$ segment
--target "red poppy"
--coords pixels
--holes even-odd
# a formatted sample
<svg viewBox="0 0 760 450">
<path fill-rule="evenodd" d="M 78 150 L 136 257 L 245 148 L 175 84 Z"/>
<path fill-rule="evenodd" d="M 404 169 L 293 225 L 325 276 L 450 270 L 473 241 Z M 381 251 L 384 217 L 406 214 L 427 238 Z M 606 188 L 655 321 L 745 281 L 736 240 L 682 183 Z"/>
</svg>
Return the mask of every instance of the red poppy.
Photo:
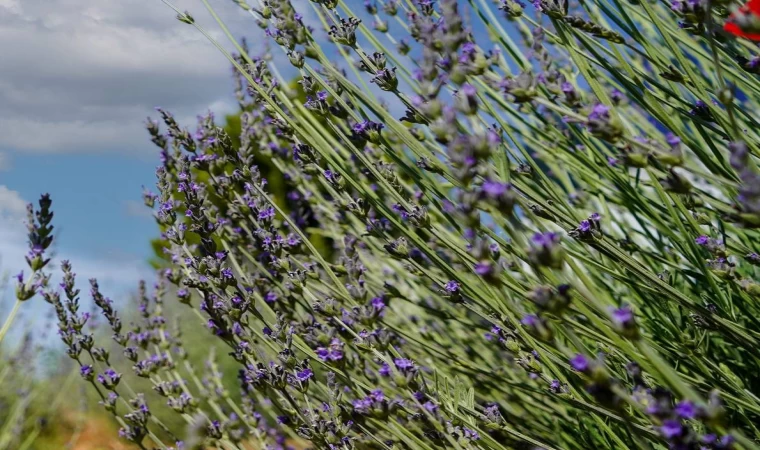
<svg viewBox="0 0 760 450">
<path fill-rule="evenodd" d="M 755 16 L 751 18 L 760 21 L 760 0 L 751 0 L 743 6 L 729 17 L 724 26 L 725 31 L 734 35 L 740 37 L 755 41 L 760 41 L 760 30 L 744 30 L 736 21 L 746 23 L 750 16 Z"/>
</svg>

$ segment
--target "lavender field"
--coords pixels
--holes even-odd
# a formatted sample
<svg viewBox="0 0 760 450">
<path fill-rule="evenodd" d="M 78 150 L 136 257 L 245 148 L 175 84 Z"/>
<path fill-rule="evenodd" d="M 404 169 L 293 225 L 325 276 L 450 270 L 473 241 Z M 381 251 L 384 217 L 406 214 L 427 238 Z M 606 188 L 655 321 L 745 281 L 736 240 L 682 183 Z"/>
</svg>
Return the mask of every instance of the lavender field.
<svg viewBox="0 0 760 450">
<path fill-rule="evenodd" d="M 140 211 L 151 223 L 149 269 L 126 291 L 78 274 L 78 261 L 55 251 L 68 235 L 56 228 L 61 213 L 54 189 L 29 205 L 23 219 L 27 244 L 19 275 L 10 276 L 0 310 L 0 449 L 268 449 L 645 450 L 760 449 L 760 47 L 760 0 L 742 4 L 721 0 L 474 0 L 200 0 L 179 5 L 163 0 L 159 26 L 180 26 L 219 57 L 207 60 L 189 55 L 192 64 L 229 66 L 228 88 L 234 95 L 232 111 L 199 110 L 196 122 L 159 106 L 144 123 L 156 177 L 143 191 Z M 189 71 L 173 72 L 179 90 Z"/>
</svg>

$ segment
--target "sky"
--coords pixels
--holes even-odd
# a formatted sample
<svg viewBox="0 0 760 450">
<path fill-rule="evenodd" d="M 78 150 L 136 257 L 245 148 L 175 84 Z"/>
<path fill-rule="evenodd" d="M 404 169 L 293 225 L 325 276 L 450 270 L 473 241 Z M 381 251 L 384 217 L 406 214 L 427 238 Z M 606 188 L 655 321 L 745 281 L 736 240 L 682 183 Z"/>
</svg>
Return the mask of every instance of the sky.
<svg viewBox="0 0 760 450">
<path fill-rule="evenodd" d="M 47 192 L 52 196 L 55 214 L 54 223 L 59 234 L 54 248 L 58 258 L 70 259 L 81 280 L 97 276 L 103 285 L 119 292 L 133 291 L 139 278 L 149 278 L 150 239 L 156 236 L 156 225 L 141 200 L 142 186 L 153 187 L 158 155 L 143 126 L 146 116 L 157 116 L 153 108 L 160 106 L 172 112 L 183 125 L 192 125 L 196 116 L 212 109 L 218 116 L 235 111 L 231 70 L 226 58 L 192 27 L 175 20 L 175 13 L 159 0 L 0 0 L 0 46 L 3 50 L 0 74 L 0 273 L 15 274 L 25 265 L 25 205 Z M 235 34 L 251 38 L 262 35 L 252 18 L 230 1 L 212 1 Z M 199 0 L 175 0 L 176 7 L 189 10 L 199 23 L 212 31 L 217 28 Z M 222 41 L 222 34 L 215 30 L 212 34 Z"/>
</svg>

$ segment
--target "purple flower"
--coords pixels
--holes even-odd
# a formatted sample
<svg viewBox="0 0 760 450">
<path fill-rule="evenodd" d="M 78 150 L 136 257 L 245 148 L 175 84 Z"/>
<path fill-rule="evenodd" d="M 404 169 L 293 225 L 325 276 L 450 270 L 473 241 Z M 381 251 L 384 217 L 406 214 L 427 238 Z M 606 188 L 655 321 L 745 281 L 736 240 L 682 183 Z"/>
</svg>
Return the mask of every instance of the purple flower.
<svg viewBox="0 0 760 450">
<path fill-rule="evenodd" d="M 331 342 L 328 348 L 322 347 L 317 348 L 316 353 L 319 358 L 324 361 L 338 361 L 344 358 L 344 354 L 342 350 L 343 345 L 339 339 L 335 338 Z"/>
<path fill-rule="evenodd" d="M 671 440 L 679 436 L 683 433 L 683 428 L 680 422 L 676 420 L 665 420 L 660 428 L 661 433 L 666 440 Z"/>
<path fill-rule="evenodd" d="M 561 268 L 563 261 L 563 256 L 562 247 L 559 245 L 561 237 L 558 233 L 549 232 L 543 233 L 536 233 L 531 237 L 530 244 L 528 251 L 528 256 L 531 263 L 536 265 L 557 268 Z"/>
<path fill-rule="evenodd" d="M 90 365 L 84 365 L 80 367 L 80 374 L 84 379 L 88 380 L 92 380 L 94 375 L 93 367 Z"/>
<path fill-rule="evenodd" d="M 469 83 L 465 83 L 465 84 L 461 86 L 460 91 L 461 92 L 465 95 L 470 96 L 475 96 L 477 93 L 477 89 Z"/>
<path fill-rule="evenodd" d="M 465 427 L 463 427 L 463 433 L 465 437 L 466 438 L 470 440 L 475 441 L 480 439 L 480 436 L 478 432 Z"/>
<path fill-rule="evenodd" d="M 273 207 L 269 207 L 261 210 L 258 215 L 258 219 L 261 220 L 266 220 L 271 219 L 275 217 L 275 211 Z"/>
<path fill-rule="evenodd" d="M 108 368 L 104 373 L 97 376 L 97 380 L 107 389 L 112 389 L 116 387 L 120 381 L 121 375 L 111 368 Z"/>
<path fill-rule="evenodd" d="M 288 416 L 282 415 L 283 416 L 278 416 L 277 415 L 276 420 L 278 424 L 287 424 L 290 422 L 290 418 Z"/>
<path fill-rule="evenodd" d="M 697 100 L 695 103 L 693 108 L 689 111 L 689 115 L 694 116 L 700 118 L 704 120 L 712 120 L 712 115 L 708 105 L 703 100 Z"/>
<path fill-rule="evenodd" d="M 460 288 L 460 284 L 457 281 L 451 280 L 447 282 L 446 282 L 444 286 L 445 290 L 451 293 L 455 293 L 459 292 Z"/>
<path fill-rule="evenodd" d="M 521 322 L 524 326 L 529 327 L 535 327 L 539 324 L 540 320 L 539 320 L 538 316 L 537 316 L 533 314 L 531 314 L 524 316 L 521 320 Z"/>
<path fill-rule="evenodd" d="M 483 261 L 476 263 L 474 267 L 475 273 L 481 276 L 487 276 L 492 275 L 494 270 L 493 265 L 490 261 Z"/>
<path fill-rule="evenodd" d="M 592 111 L 587 118 L 590 120 L 603 120 L 609 117 L 609 107 L 603 104 L 598 104 L 593 107 Z"/>
<path fill-rule="evenodd" d="M 30 258 L 34 258 L 43 254 L 44 253 L 44 249 L 41 245 L 37 244 L 35 244 L 30 249 L 28 254 Z"/>
<path fill-rule="evenodd" d="M 424 403 L 423 406 L 427 411 L 431 413 L 435 413 L 438 409 L 438 405 L 435 404 L 430 401 L 428 401 Z"/>
<path fill-rule="evenodd" d="M 625 95 L 620 91 L 617 89 L 613 89 L 611 93 L 611 99 L 615 104 L 619 104 L 621 101 L 625 99 Z"/>
<path fill-rule="evenodd" d="M 716 435 L 714 434 L 706 434 L 702 436 L 701 435 L 700 439 L 700 443 L 708 445 L 712 445 L 716 443 L 718 439 Z"/>
<path fill-rule="evenodd" d="M 625 327 L 630 325 L 633 323 L 634 317 L 633 311 L 631 310 L 629 306 L 626 305 L 619 308 L 613 309 L 611 313 L 613 322 L 619 326 Z"/>
<path fill-rule="evenodd" d="M 365 121 L 359 122 L 352 126 L 352 130 L 357 136 L 373 141 L 375 137 L 379 137 L 379 132 L 384 128 L 383 124 L 367 120 Z"/>
<path fill-rule="evenodd" d="M 692 402 L 688 400 L 684 400 L 676 404 L 674 411 L 677 415 L 682 418 L 687 419 L 694 419 L 698 415 L 699 411 L 698 407 Z"/>
<path fill-rule="evenodd" d="M 544 233 L 536 233 L 531 237 L 531 241 L 534 245 L 545 247 L 549 247 L 559 242 L 560 238 L 559 233 L 549 232 Z"/>
<path fill-rule="evenodd" d="M 576 371 L 583 372 L 587 371 L 590 367 L 590 361 L 585 355 L 581 354 L 577 354 L 569 360 L 570 364 Z"/>
<path fill-rule="evenodd" d="M 394 359 L 394 364 L 399 371 L 403 372 L 412 370 L 415 366 L 413 362 L 411 360 L 403 358 L 396 358 L 398 359 Z"/>
<path fill-rule="evenodd" d="M 372 402 L 371 398 L 367 397 L 366 398 L 353 400 L 352 405 L 357 413 L 362 414 L 369 414 L 371 410 L 372 406 Z"/>
<path fill-rule="evenodd" d="M 382 389 L 376 389 L 370 392 L 370 396 L 373 400 L 378 401 L 382 401 L 385 399 L 385 395 Z"/>
<path fill-rule="evenodd" d="M 313 377 L 313 372 L 310 368 L 306 368 L 304 369 L 296 372 L 296 379 L 300 382 L 302 383 L 307 381 Z"/>
<path fill-rule="evenodd" d="M 319 347 L 315 352 L 320 359 L 324 361 L 328 360 L 329 355 L 329 351 L 328 349 L 323 347 Z"/>
<path fill-rule="evenodd" d="M 745 256 L 745 257 L 748 261 L 751 264 L 756 265 L 760 265 L 760 255 L 754 252 L 753 252 Z"/>
<path fill-rule="evenodd" d="M 381 297 L 375 297 L 371 299 L 371 304 L 376 311 L 381 311 L 386 307 L 385 303 Z"/>
<path fill-rule="evenodd" d="M 666 140 L 668 144 L 672 147 L 675 147 L 681 144 L 681 139 L 677 136 L 671 133 L 668 133 L 667 137 L 666 135 Z"/>
<path fill-rule="evenodd" d="M 508 188 L 508 184 L 492 181 L 485 181 L 482 186 L 482 192 L 487 196 L 492 198 L 496 198 L 502 195 L 506 192 Z"/>
<path fill-rule="evenodd" d="M 695 243 L 698 245 L 702 246 L 706 246 L 709 242 L 709 237 L 705 235 L 702 235 L 695 239 Z"/>
</svg>

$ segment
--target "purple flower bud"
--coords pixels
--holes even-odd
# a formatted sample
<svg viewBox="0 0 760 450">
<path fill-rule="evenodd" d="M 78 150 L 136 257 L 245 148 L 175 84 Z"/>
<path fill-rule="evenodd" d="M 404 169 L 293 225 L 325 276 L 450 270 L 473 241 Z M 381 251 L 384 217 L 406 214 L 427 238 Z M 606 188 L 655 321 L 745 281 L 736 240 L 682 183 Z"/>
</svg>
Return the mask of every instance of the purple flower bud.
<svg viewBox="0 0 760 450">
<path fill-rule="evenodd" d="M 94 374 L 93 367 L 90 365 L 84 365 L 80 367 L 80 375 L 86 380 L 91 380 L 94 378 Z"/>
<path fill-rule="evenodd" d="M 396 358 L 398 359 L 394 359 L 394 364 L 398 370 L 403 372 L 408 371 L 414 369 L 415 365 L 414 364 L 411 360 L 403 358 Z"/>
<path fill-rule="evenodd" d="M 680 422 L 676 420 L 665 420 L 660 427 L 660 432 L 665 439 L 671 440 L 679 436 L 683 433 L 683 428 Z"/>
<path fill-rule="evenodd" d="M 718 441 L 718 437 L 714 434 L 705 434 L 699 438 L 700 443 L 707 445 L 713 445 Z"/>
<path fill-rule="evenodd" d="M 681 144 L 681 139 L 677 136 L 671 133 L 667 133 L 669 134 L 666 137 L 666 142 L 672 147 L 676 147 Z"/>
<path fill-rule="evenodd" d="M 480 436 L 478 432 L 465 427 L 463 427 L 463 433 L 465 437 L 466 438 L 472 441 L 476 441 L 480 439 Z"/>
<path fill-rule="evenodd" d="M 302 383 L 307 381 L 313 377 L 313 372 L 311 369 L 307 368 L 300 371 L 296 372 L 296 379 L 300 382 Z"/>
<path fill-rule="evenodd" d="M 548 247 L 553 245 L 559 242 L 559 234 L 551 232 L 546 233 L 535 233 L 531 238 L 531 242 L 537 246 Z"/>
<path fill-rule="evenodd" d="M 609 107 L 603 104 L 597 104 L 593 107 L 592 111 L 588 116 L 588 120 L 601 120 L 605 119 L 609 117 Z"/>
<path fill-rule="evenodd" d="M 375 297 L 371 299 L 371 304 L 376 311 L 381 311 L 386 307 L 385 303 L 381 297 Z"/>
<path fill-rule="evenodd" d="M 678 416 L 684 419 L 694 419 L 699 413 L 699 408 L 692 402 L 688 400 L 684 400 L 676 404 L 674 411 Z"/>
<path fill-rule="evenodd" d="M 460 285 L 457 281 L 451 280 L 447 282 L 446 282 L 444 286 L 445 290 L 451 293 L 456 293 L 460 291 Z"/>
<path fill-rule="evenodd" d="M 438 409 L 438 405 L 435 404 L 430 401 L 428 401 L 424 403 L 423 406 L 427 411 L 431 413 L 435 413 Z"/>
<path fill-rule="evenodd" d="M 475 273 L 481 276 L 485 277 L 493 275 L 494 271 L 493 264 L 489 261 L 482 261 L 475 264 L 474 269 Z"/>
<path fill-rule="evenodd" d="M 486 198 L 495 200 L 499 200 L 508 193 L 511 188 L 510 184 L 503 183 L 496 181 L 492 181 L 488 180 L 483 183 L 481 189 L 482 195 Z"/>
<path fill-rule="evenodd" d="M 525 316 L 521 319 L 521 322 L 524 326 L 529 327 L 534 327 L 538 325 L 539 323 L 539 317 L 533 314 L 530 314 Z"/>
<path fill-rule="evenodd" d="M 632 324 L 634 319 L 634 314 L 628 305 L 613 309 L 611 314 L 613 322 L 620 326 L 624 327 Z"/>
<path fill-rule="evenodd" d="M 613 89 L 611 93 L 611 99 L 616 106 L 626 98 L 624 94 L 620 91 L 617 89 Z"/>
<path fill-rule="evenodd" d="M 577 354 L 569 360 L 570 364 L 576 371 L 582 372 L 586 372 L 590 367 L 591 362 L 585 355 L 581 354 Z"/>
</svg>

